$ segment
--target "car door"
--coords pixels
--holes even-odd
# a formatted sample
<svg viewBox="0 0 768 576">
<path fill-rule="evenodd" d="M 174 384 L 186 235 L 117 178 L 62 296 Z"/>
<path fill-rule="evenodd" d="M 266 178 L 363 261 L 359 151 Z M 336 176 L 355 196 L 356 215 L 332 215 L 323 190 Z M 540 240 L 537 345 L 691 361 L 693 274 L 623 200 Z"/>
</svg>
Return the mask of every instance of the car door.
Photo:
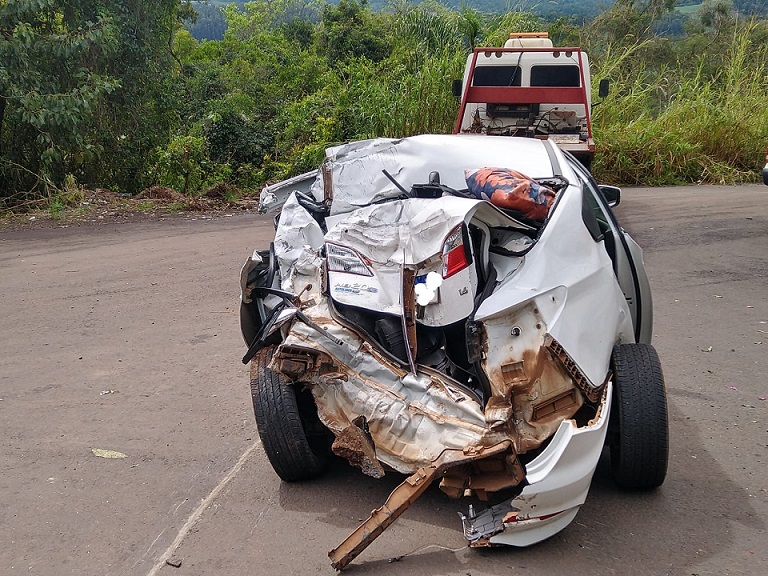
<svg viewBox="0 0 768 576">
<path fill-rule="evenodd" d="M 641 248 L 628 233 L 621 228 L 608 202 L 595 181 L 579 162 L 572 158 L 571 166 L 577 174 L 582 184 L 585 207 L 594 214 L 603 237 L 602 242 L 612 261 L 615 274 L 629 307 L 633 322 L 636 342 L 650 343 L 652 336 L 653 313 L 650 286 L 644 267 Z"/>
</svg>

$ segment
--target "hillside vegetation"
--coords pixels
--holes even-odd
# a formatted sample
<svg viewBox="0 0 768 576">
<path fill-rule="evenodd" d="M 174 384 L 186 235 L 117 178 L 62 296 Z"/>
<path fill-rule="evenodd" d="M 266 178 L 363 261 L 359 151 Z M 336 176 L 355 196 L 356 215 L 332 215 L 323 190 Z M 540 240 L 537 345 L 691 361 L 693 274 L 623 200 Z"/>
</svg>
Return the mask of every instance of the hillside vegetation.
<svg viewBox="0 0 768 576">
<path fill-rule="evenodd" d="M 593 169 L 601 180 L 614 183 L 746 182 L 756 180 L 768 137 L 768 21 L 739 17 L 724 4 L 705 5 L 687 22 L 685 35 L 675 38 L 660 36 L 654 30 L 672 6 L 663 0 L 640 4 L 625 0 L 582 27 L 561 19 L 546 23 L 530 12 L 509 12 L 491 16 L 466 8 L 457 10 L 430 3 L 393 5 L 389 12 L 376 12 L 355 0 L 320 6 L 293 0 L 256 0 L 242 9 L 226 6 L 227 35 L 220 41 L 199 41 L 181 27 L 190 6 L 177 0 L 104 2 L 100 0 L 0 0 L 0 151 L 0 203 L 18 206 L 45 198 L 60 204 L 75 201 L 82 186 L 132 194 L 158 184 L 194 197 L 224 182 L 228 194 L 256 191 L 264 184 L 317 167 L 327 146 L 362 138 L 451 132 L 458 106 L 450 91 L 451 79 L 460 77 L 470 46 L 500 46 L 511 31 L 548 30 L 558 45 L 582 45 L 593 61 L 593 82 L 610 77 L 613 93 L 593 111 L 598 152 Z"/>
<path fill-rule="evenodd" d="M 440 4 L 459 10 L 465 6 L 482 12 L 499 14 L 511 10 L 526 11 L 546 19 L 566 18 L 578 23 L 590 20 L 613 5 L 615 0 L 559 0 L 555 1 L 527 0 L 517 0 L 513 2 L 506 0 L 440 0 Z M 666 15 L 660 29 L 679 33 L 683 31 L 685 16 L 692 14 L 703 8 L 710 8 L 716 4 L 744 16 L 768 16 L 768 2 L 761 0 L 673 0 L 674 9 Z M 246 0 L 208 0 L 206 1 L 193 1 L 192 5 L 198 13 L 198 17 L 194 22 L 188 21 L 184 23 L 196 39 L 222 40 L 227 24 L 220 8 L 230 3 L 236 3 L 242 9 Z M 369 6 L 375 10 L 388 10 L 391 6 L 390 0 L 369 0 Z M 329 0 L 329 4 L 336 4 L 339 0 Z"/>
</svg>

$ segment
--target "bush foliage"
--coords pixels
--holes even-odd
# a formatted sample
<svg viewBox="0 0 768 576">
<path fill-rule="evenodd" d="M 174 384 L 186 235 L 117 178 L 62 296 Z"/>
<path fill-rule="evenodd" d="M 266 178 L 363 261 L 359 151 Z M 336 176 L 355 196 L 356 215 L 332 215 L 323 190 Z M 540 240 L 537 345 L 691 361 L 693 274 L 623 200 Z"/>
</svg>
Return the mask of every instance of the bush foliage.
<svg viewBox="0 0 768 576">
<path fill-rule="evenodd" d="M 467 53 L 475 46 L 500 46 L 510 32 L 548 30 L 558 45 L 582 45 L 591 56 L 594 86 L 604 77 L 612 80 L 612 94 L 594 110 L 594 129 L 598 151 L 593 169 L 602 180 L 618 183 L 742 182 L 756 179 L 768 135 L 768 21 L 744 18 L 722 3 L 707 3 L 685 20 L 685 31 L 675 36 L 659 34 L 672 6 L 668 0 L 623 0 L 582 27 L 563 19 L 545 21 L 526 11 L 486 15 L 466 6 L 455 10 L 429 0 L 418 4 L 394 0 L 385 11 L 373 11 L 364 0 L 344 0 L 334 5 L 295 0 L 258 0 L 222 9 L 228 27 L 221 41 L 197 41 L 181 25 L 192 9 L 187 1 L 0 0 L 0 202 L 11 204 L 83 185 L 133 193 L 157 183 L 196 195 L 222 181 L 247 190 L 317 167 L 325 147 L 354 139 L 451 132 L 458 107 L 451 93 L 451 80 L 461 76 Z"/>
</svg>

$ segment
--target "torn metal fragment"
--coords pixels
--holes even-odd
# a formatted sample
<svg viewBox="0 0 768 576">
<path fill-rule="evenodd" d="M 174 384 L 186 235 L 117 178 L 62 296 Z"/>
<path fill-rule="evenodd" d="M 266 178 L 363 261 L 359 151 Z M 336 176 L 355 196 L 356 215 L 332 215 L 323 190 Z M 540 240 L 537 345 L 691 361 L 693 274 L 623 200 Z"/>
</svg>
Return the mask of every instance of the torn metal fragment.
<svg viewBox="0 0 768 576">
<path fill-rule="evenodd" d="M 341 571 L 364 550 L 412 504 L 430 485 L 438 473 L 438 469 L 433 466 L 420 469 L 395 488 L 383 506 L 373 511 L 368 519 L 353 532 L 337 547 L 330 551 L 328 555 L 334 569 Z"/>
<path fill-rule="evenodd" d="M 361 469 L 365 474 L 374 478 L 382 478 L 385 474 L 384 468 L 376 458 L 375 447 L 367 428 L 365 417 L 360 417 L 347 427 L 337 436 L 332 445 L 332 450 L 337 456 L 347 459 L 352 465 Z"/>
</svg>

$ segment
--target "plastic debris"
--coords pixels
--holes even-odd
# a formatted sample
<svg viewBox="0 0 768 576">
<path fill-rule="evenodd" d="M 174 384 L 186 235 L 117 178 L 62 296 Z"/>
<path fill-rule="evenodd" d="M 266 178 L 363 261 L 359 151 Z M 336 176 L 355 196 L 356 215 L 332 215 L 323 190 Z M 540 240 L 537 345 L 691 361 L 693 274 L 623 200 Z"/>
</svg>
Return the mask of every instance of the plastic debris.
<svg viewBox="0 0 768 576">
<path fill-rule="evenodd" d="M 713 348 L 714 347 L 710 346 L 706 349 L 703 349 L 700 351 L 705 352 L 712 352 Z"/>
<path fill-rule="evenodd" d="M 114 394 L 118 391 L 114 390 L 102 390 L 100 393 L 101 396 L 112 394 Z"/>
<path fill-rule="evenodd" d="M 732 390 L 736 391 L 737 389 L 737 387 L 735 386 L 730 386 L 729 389 Z"/>
<path fill-rule="evenodd" d="M 93 448 L 92 453 L 96 456 L 101 458 L 114 459 L 122 459 L 127 458 L 127 455 L 116 451 L 97 448 Z"/>
<path fill-rule="evenodd" d="M 182 559 L 180 558 L 171 558 L 166 560 L 166 564 L 173 567 L 177 568 L 181 567 L 182 563 Z"/>
</svg>

